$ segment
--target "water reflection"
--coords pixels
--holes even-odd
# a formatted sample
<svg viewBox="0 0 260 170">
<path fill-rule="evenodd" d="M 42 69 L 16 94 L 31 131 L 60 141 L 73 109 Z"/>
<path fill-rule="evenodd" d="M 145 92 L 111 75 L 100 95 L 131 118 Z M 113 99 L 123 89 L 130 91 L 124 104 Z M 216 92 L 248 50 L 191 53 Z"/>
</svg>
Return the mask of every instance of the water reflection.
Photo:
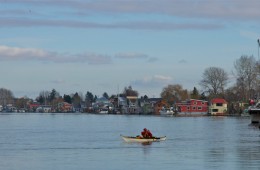
<svg viewBox="0 0 260 170">
<path fill-rule="evenodd" d="M 248 125 L 250 126 L 260 130 L 260 124 L 258 123 L 252 123 L 250 124 Z"/>
<path fill-rule="evenodd" d="M 152 145 L 152 142 L 142 142 L 141 144 L 144 146 L 148 145 Z"/>
</svg>

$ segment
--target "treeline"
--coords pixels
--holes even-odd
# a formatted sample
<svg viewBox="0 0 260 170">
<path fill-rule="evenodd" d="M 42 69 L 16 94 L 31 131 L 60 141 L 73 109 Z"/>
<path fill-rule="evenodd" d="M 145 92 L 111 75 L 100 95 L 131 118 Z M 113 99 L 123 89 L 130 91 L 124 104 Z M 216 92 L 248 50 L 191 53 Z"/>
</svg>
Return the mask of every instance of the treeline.
<svg viewBox="0 0 260 170">
<path fill-rule="evenodd" d="M 229 102 L 248 102 L 249 99 L 258 99 L 260 94 L 260 63 L 252 56 L 243 55 L 238 59 L 234 63 L 234 69 L 230 74 L 222 68 L 218 67 L 210 67 L 205 69 L 202 75 L 202 78 L 199 82 L 201 90 L 195 87 L 191 90 L 183 89 L 182 85 L 178 84 L 171 84 L 163 88 L 161 94 L 161 98 L 165 100 L 169 105 L 191 98 L 195 99 L 208 100 L 218 97 L 223 98 Z M 89 91 L 85 94 L 77 92 L 73 94 L 65 94 L 62 96 L 54 88 L 50 91 L 41 91 L 38 96 L 34 99 L 25 98 L 15 98 L 12 92 L 8 89 L 0 88 L 0 105 L 15 104 L 16 107 L 22 108 L 31 100 L 35 100 L 39 103 L 43 105 L 54 105 L 60 102 L 67 102 L 75 106 L 80 105 L 81 102 L 84 102 L 88 105 L 90 105 L 97 100 L 97 96 Z M 123 92 L 118 95 L 123 96 L 137 96 L 139 95 L 138 91 L 134 90 L 133 90 L 131 86 L 124 88 Z M 107 92 L 104 92 L 102 96 L 108 99 L 117 97 L 117 93 L 109 96 Z M 147 99 L 149 95 L 146 95 L 139 98 Z M 231 86 L 227 87 L 230 82 L 234 83 Z"/>
<path fill-rule="evenodd" d="M 54 106 L 61 102 L 66 102 L 70 104 L 73 104 L 74 107 L 80 107 L 83 101 L 87 106 L 91 106 L 96 101 L 98 97 L 91 92 L 87 91 L 85 95 L 82 94 L 84 93 L 79 93 L 77 92 L 73 94 L 64 94 L 62 97 L 59 92 L 54 89 L 50 91 L 41 91 L 38 96 L 34 99 L 31 99 L 27 97 L 17 98 L 14 97 L 13 92 L 9 90 L 4 88 L 0 88 L 0 105 L 5 106 L 9 104 L 11 104 L 18 108 L 26 108 L 26 107 L 29 101 L 31 103 L 35 101 L 38 103 L 42 105 L 49 105 Z M 120 97 L 133 96 L 138 96 L 138 92 L 134 90 L 133 90 L 131 86 L 127 87 L 125 87 L 123 92 L 119 94 Z M 109 96 L 107 92 L 104 92 L 102 96 L 103 97 L 107 99 L 111 99 L 118 97 L 116 94 Z"/>
</svg>

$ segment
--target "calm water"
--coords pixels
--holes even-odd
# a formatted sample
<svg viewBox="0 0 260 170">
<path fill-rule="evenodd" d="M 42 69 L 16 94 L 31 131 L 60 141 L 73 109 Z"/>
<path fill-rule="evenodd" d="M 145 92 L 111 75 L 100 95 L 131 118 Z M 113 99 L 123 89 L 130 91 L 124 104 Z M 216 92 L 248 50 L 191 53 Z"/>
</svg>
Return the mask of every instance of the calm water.
<svg viewBox="0 0 260 170">
<path fill-rule="evenodd" d="M 131 170 L 136 169 L 176 169 L 180 170 L 207 169 L 237 169 L 260 169 L 260 131 L 253 126 L 249 126 L 250 118 L 211 117 L 189 118 L 146 116 L 104 115 L 80 114 L 2 114 L 0 116 L 0 170 L 78 170 L 105 169 L 118 170 L 127 169 Z M 150 145 L 143 145 L 134 143 L 130 144 L 122 141 L 119 134 L 132 135 L 138 135 L 144 127 L 150 129 L 155 136 L 166 135 L 168 139 L 163 142 L 153 143 Z"/>
</svg>

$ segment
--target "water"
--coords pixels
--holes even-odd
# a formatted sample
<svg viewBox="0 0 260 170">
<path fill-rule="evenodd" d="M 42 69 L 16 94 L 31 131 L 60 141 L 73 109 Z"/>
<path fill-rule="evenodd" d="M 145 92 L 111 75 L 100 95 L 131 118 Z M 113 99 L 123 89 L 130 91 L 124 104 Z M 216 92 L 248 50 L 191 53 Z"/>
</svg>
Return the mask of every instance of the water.
<svg viewBox="0 0 260 170">
<path fill-rule="evenodd" d="M 206 169 L 221 170 L 226 169 L 230 170 L 235 169 L 260 169 L 260 130 L 250 125 L 250 118 L 218 117 L 177 118 L 173 117 L 144 116 L 108 115 L 78 114 L 1 114 L 0 116 L 0 170 L 26 170 L 30 169 L 39 170 L 80 170 L 85 169 L 90 170 L 95 169 L 102 170 L 112 169 L 110 170 L 157 169 L 174 169 L 183 170 Z M 145 145 L 136 143 L 126 143 L 120 138 L 120 134 L 129 135 L 138 135 L 144 127 L 148 128 L 157 136 L 167 135 L 167 140 L 149 145 Z"/>
</svg>

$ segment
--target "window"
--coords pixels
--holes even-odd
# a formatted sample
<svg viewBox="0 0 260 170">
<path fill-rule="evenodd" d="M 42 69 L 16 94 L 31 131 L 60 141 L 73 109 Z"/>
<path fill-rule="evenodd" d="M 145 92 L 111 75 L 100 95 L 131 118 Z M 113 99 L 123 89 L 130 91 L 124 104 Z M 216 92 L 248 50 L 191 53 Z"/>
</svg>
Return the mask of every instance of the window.
<svg viewBox="0 0 260 170">
<path fill-rule="evenodd" d="M 198 102 L 194 101 L 194 105 L 197 105 L 197 103 Z"/>
<path fill-rule="evenodd" d="M 196 107 L 192 107 L 193 110 L 196 110 Z"/>
<path fill-rule="evenodd" d="M 190 110 L 190 107 L 188 105 L 187 110 Z"/>
<path fill-rule="evenodd" d="M 202 110 L 202 107 L 198 107 L 198 110 Z"/>
<path fill-rule="evenodd" d="M 223 106 L 223 103 L 216 103 L 216 106 Z"/>
<path fill-rule="evenodd" d="M 218 109 L 212 109 L 212 112 L 218 112 Z"/>
</svg>

